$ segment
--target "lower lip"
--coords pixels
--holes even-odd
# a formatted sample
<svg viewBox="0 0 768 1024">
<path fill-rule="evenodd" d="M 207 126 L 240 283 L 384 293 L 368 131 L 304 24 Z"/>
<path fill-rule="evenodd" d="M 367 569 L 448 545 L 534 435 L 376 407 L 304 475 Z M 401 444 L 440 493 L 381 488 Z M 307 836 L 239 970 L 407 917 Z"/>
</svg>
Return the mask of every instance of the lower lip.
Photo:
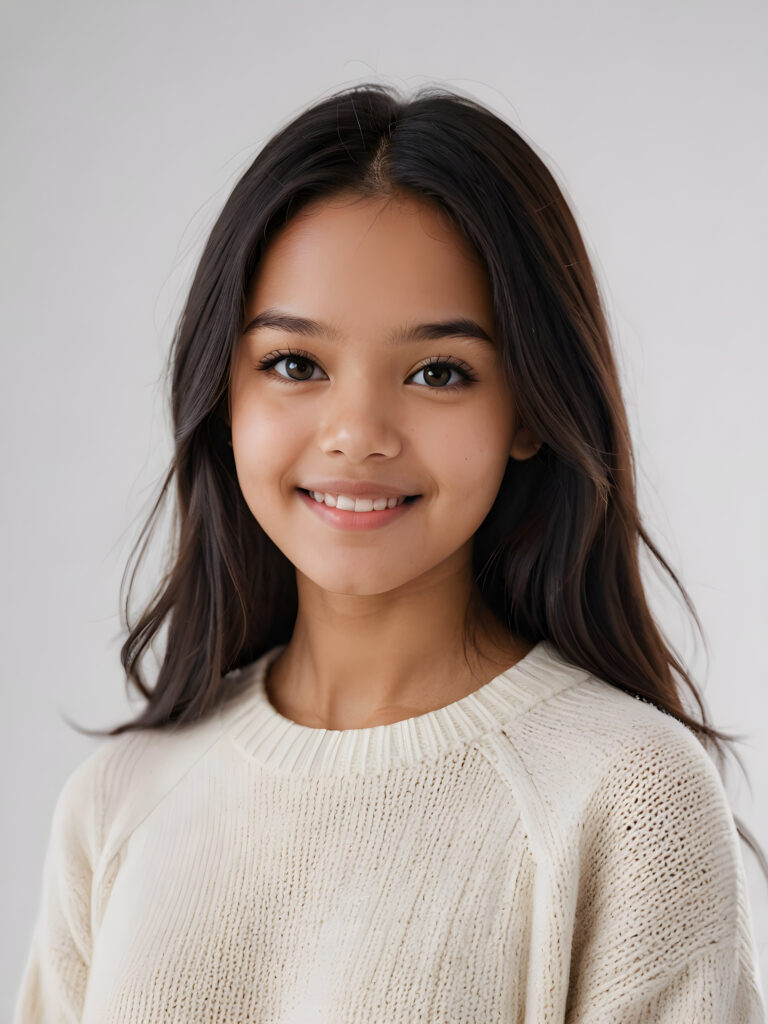
<svg viewBox="0 0 768 1024">
<path fill-rule="evenodd" d="M 386 525 L 399 518 L 415 505 L 419 498 L 409 502 L 404 502 L 397 506 L 378 511 L 362 512 L 350 511 L 328 506 L 323 502 L 318 502 L 310 495 L 302 490 L 298 490 L 299 497 L 327 524 L 344 530 L 361 531 L 373 529 Z"/>
</svg>

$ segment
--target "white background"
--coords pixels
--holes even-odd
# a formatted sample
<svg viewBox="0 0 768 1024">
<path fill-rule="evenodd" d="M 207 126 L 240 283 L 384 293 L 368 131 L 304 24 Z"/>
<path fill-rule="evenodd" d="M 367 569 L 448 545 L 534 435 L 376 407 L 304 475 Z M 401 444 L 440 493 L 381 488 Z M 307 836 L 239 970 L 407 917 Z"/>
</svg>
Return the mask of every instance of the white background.
<svg viewBox="0 0 768 1024">
<path fill-rule="evenodd" d="M 31 936 L 52 809 L 65 778 L 97 744 L 66 726 L 62 713 L 88 727 L 108 727 L 136 713 L 140 703 L 128 704 L 119 657 L 118 591 L 122 569 L 171 451 L 162 370 L 176 316 L 207 232 L 238 177 L 272 133 L 307 105 L 340 87 L 372 79 L 411 91 L 428 81 L 453 87 L 485 102 L 532 140 L 566 190 L 590 247 L 608 307 L 639 464 L 641 507 L 652 535 L 686 584 L 703 620 L 711 656 L 694 651 L 694 636 L 674 600 L 653 592 L 662 626 L 694 668 L 715 725 L 746 737 L 737 747 L 752 781 L 752 793 L 732 760 L 727 788 L 733 805 L 768 850 L 768 681 L 766 647 L 766 318 L 766 128 L 768 7 L 749 0 L 555 3 L 551 0 L 457 3 L 451 0 L 264 4 L 253 2 L 4 2 L 2 9 L 1 283 L 2 551 L 2 949 L 0 955 L 0 1016 L 9 1015 Z M 741 843 L 764 980 L 768 963 L 768 892 L 749 850 Z"/>
</svg>

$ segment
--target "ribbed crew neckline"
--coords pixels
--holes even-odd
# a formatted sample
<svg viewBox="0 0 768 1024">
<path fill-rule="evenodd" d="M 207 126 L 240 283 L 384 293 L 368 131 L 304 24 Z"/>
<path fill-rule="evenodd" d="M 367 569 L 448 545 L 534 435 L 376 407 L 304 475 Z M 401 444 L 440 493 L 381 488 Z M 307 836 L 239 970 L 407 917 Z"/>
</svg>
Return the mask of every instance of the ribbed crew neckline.
<svg viewBox="0 0 768 1024">
<path fill-rule="evenodd" d="M 232 671 L 224 678 L 237 684 L 237 694 L 225 708 L 228 718 L 227 732 L 238 748 L 250 758 L 279 773 L 301 776 L 371 774 L 435 759 L 459 747 L 466 746 L 492 731 L 496 731 L 541 701 L 577 683 L 590 673 L 566 661 L 550 641 L 541 640 L 519 661 L 471 693 L 447 705 L 400 721 L 356 729 L 332 730 L 302 725 L 282 715 L 271 703 L 265 686 L 268 669 L 288 644 L 276 645 L 249 665 Z"/>
</svg>

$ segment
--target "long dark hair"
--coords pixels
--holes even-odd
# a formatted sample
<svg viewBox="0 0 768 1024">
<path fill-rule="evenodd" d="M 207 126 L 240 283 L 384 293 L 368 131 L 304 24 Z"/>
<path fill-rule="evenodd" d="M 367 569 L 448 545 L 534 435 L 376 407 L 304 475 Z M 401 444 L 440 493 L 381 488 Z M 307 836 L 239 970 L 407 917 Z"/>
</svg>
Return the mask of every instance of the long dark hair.
<svg viewBox="0 0 768 1024">
<path fill-rule="evenodd" d="M 220 702 L 223 675 L 291 638 L 298 606 L 294 567 L 257 524 L 241 493 L 228 436 L 226 410 L 232 354 L 240 333 L 248 288 L 272 234 L 309 201 L 344 191 L 374 197 L 397 194 L 430 201 L 447 214 L 480 253 L 489 274 L 503 368 L 518 403 L 521 419 L 543 443 L 537 454 L 525 461 L 510 460 L 494 505 L 474 536 L 473 576 L 486 604 L 510 630 L 531 643 L 547 638 L 568 660 L 624 691 L 652 703 L 688 726 L 716 754 L 722 772 L 725 744 L 740 738 L 715 730 L 690 674 L 652 616 L 640 577 L 640 541 L 677 585 L 703 639 L 701 624 L 688 593 L 649 536 L 639 516 L 631 440 L 614 357 L 594 275 L 577 224 L 555 180 L 533 148 L 503 120 L 475 100 L 431 85 L 407 100 L 391 88 L 373 84 L 340 90 L 300 113 L 269 140 L 236 185 L 209 235 L 175 333 L 169 357 L 175 452 L 157 498 L 128 561 L 120 590 L 127 636 L 120 653 L 125 674 L 148 702 L 138 717 L 108 730 L 78 730 L 100 736 L 193 721 L 206 715 Z M 168 569 L 138 620 L 131 622 L 131 594 L 161 507 L 174 480 L 177 500 Z M 163 629 L 166 643 L 154 687 L 146 684 L 139 664 Z M 738 829 L 768 874 L 768 863 L 748 830 L 736 818 Z M 682 689 L 689 689 L 702 720 L 685 712 Z"/>
</svg>

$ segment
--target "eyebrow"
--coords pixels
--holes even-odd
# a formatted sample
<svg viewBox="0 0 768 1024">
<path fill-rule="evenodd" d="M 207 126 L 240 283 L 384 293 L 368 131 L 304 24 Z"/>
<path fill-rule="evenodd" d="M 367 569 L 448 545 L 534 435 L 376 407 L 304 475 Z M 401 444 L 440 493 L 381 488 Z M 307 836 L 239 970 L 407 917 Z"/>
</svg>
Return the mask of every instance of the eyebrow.
<svg viewBox="0 0 768 1024">
<path fill-rule="evenodd" d="M 425 323 L 397 328 L 387 337 L 387 344 L 395 345 L 410 342 L 424 342 L 450 337 L 480 340 L 495 347 L 495 342 L 487 332 L 473 319 L 466 317 L 459 317 L 442 321 Z M 309 337 L 324 337 L 339 340 L 341 332 L 319 321 L 293 315 L 278 309 L 270 308 L 263 311 L 250 321 L 242 332 L 243 336 L 262 327 L 266 327 Z"/>
</svg>

